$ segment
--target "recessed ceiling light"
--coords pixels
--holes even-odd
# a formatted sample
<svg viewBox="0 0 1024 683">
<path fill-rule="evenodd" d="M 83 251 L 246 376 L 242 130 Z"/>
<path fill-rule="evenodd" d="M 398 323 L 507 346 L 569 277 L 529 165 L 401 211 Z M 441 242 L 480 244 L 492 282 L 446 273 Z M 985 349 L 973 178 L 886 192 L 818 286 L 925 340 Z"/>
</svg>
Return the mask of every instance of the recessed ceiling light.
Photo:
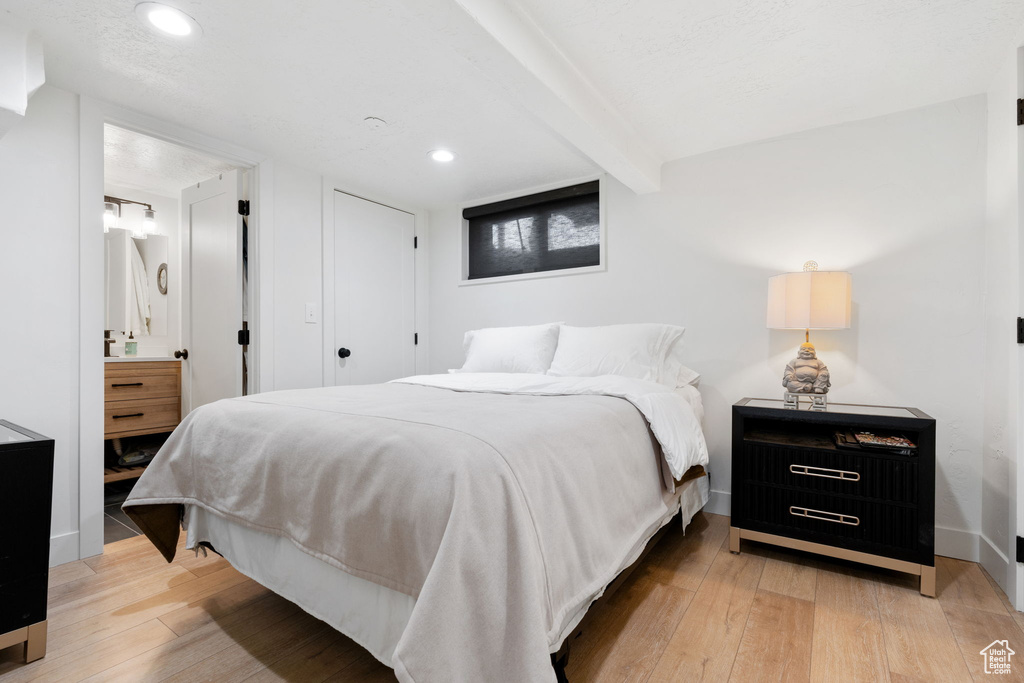
<svg viewBox="0 0 1024 683">
<path fill-rule="evenodd" d="M 445 163 L 453 161 L 455 158 L 455 154 L 449 150 L 441 149 L 437 149 L 430 152 L 429 155 L 434 161 Z"/>
<path fill-rule="evenodd" d="M 198 23 L 192 17 L 173 7 L 156 2 L 141 2 L 135 6 L 135 12 L 138 18 L 149 28 L 155 29 L 162 34 L 181 39 L 195 39 L 202 35 L 202 30 Z"/>
</svg>

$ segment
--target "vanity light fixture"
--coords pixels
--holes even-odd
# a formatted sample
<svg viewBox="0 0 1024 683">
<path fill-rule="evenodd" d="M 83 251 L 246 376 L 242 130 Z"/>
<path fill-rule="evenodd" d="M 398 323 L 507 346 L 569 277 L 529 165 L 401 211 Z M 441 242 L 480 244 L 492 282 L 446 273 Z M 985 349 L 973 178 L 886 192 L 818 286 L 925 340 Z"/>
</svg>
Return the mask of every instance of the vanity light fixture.
<svg viewBox="0 0 1024 683">
<path fill-rule="evenodd" d="M 117 227 L 118 221 L 122 214 L 122 205 L 127 204 L 132 204 L 144 207 L 142 222 L 131 226 L 132 238 L 137 239 L 145 239 L 150 235 L 158 234 L 155 213 L 151 204 L 109 196 L 105 196 L 104 232 L 109 232 L 110 227 Z"/>
<path fill-rule="evenodd" d="M 135 7 L 135 14 L 147 28 L 154 29 L 163 35 L 171 36 L 178 39 L 194 40 L 202 36 L 202 29 L 195 19 L 176 8 L 157 2 L 140 2 Z"/>
<path fill-rule="evenodd" d="M 437 162 L 446 163 L 453 161 L 456 155 L 451 151 L 444 149 L 434 149 L 429 154 L 430 158 Z"/>
<path fill-rule="evenodd" d="M 110 228 L 115 228 L 117 227 L 120 210 L 120 205 L 117 203 L 109 201 L 105 201 L 105 207 L 103 217 L 103 224 L 105 233 L 109 232 Z"/>
</svg>

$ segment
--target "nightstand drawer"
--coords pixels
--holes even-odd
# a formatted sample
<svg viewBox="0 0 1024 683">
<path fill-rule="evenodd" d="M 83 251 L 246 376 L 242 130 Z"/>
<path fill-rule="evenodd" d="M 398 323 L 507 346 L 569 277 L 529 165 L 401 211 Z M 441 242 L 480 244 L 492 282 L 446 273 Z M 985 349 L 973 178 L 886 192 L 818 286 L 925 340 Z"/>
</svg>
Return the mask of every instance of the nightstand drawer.
<svg viewBox="0 0 1024 683">
<path fill-rule="evenodd" d="M 920 530 L 918 508 L 836 496 L 830 494 L 780 488 L 749 483 L 742 487 L 740 499 L 733 504 L 739 508 L 732 524 L 736 526 L 867 552 L 879 553 L 916 562 L 920 545 L 931 546 L 932 538 L 919 538 Z"/>
<path fill-rule="evenodd" d="M 742 467 L 745 480 L 831 494 L 839 494 L 883 501 L 917 504 L 919 496 L 918 483 L 919 479 L 917 457 L 863 454 L 844 451 L 794 447 L 747 441 L 742 446 Z"/>
</svg>

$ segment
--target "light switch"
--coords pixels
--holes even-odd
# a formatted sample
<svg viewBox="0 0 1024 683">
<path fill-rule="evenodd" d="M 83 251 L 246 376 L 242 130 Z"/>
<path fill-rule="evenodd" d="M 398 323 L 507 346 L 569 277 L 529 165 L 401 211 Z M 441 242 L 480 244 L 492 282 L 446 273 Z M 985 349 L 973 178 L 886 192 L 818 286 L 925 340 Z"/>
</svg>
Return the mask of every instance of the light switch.
<svg viewBox="0 0 1024 683">
<path fill-rule="evenodd" d="M 305 303 L 305 322 L 308 323 L 314 324 L 318 323 L 317 307 L 316 303 Z"/>
</svg>

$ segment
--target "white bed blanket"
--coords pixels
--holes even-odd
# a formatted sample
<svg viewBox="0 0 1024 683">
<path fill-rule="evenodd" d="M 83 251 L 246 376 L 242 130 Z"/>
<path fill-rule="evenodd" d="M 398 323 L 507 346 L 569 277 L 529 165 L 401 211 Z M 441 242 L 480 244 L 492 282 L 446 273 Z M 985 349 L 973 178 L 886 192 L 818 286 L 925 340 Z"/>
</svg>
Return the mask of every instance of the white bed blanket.
<svg viewBox="0 0 1024 683">
<path fill-rule="evenodd" d="M 349 573 L 416 598 L 416 605 L 391 660 L 400 681 L 554 681 L 548 657 L 580 614 L 652 533 L 678 509 L 678 497 L 664 488 L 662 450 L 671 451 L 682 469 L 708 460 L 692 408 L 670 389 L 637 380 L 518 377 L 514 379 L 465 375 L 458 378 L 409 378 L 403 383 L 276 392 L 220 401 L 195 410 L 182 421 L 134 488 L 123 508 L 152 539 L 167 538 L 166 527 L 176 525 L 175 507 L 194 504 L 238 524 L 286 538 L 300 550 Z"/>
</svg>

